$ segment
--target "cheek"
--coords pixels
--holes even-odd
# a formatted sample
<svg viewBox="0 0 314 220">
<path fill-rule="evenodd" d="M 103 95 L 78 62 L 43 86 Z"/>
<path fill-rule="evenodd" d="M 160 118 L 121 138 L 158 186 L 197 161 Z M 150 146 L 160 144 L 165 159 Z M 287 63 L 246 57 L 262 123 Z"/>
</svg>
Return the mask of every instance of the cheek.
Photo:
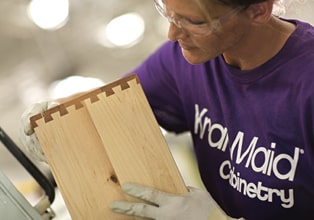
<svg viewBox="0 0 314 220">
<path fill-rule="evenodd" d="M 221 45 L 223 41 L 219 39 L 215 36 L 212 36 L 205 39 L 201 40 L 196 43 L 197 47 L 204 53 L 213 53 L 213 54 L 218 52 L 219 50 L 220 52 Z"/>
<path fill-rule="evenodd" d="M 197 47 L 199 51 L 199 55 L 203 57 L 203 59 L 211 59 L 216 57 L 220 55 L 223 51 L 224 40 L 220 38 L 216 35 L 212 35 L 208 37 L 203 39 L 198 40 L 195 44 Z"/>
<path fill-rule="evenodd" d="M 205 57 L 206 55 L 210 58 L 213 58 L 218 56 L 225 52 L 236 45 L 239 41 L 240 35 L 239 33 L 232 30 L 228 31 L 226 31 L 214 33 L 210 35 L 205 39 L 201 39 L 195 43 Z"/>
<path fill-rule="evenodd" d="M 209 47 L 207 48 L 203 47 L 199 48 L 198 46 L 198 48 L 191 50 L 186 50 L 182 49 L 182 53 L 184 57 L 189 63 L 194 64 L 198 64 L 203 63 L 207 61 L 220 55 L 219 50 L 216 50 L 216 48 Z"/>
<path fill-rule="evenodd" d="M 216 33 L 202 39 L 194 39 L 193 42 L 194 46 L 195 44 L 195 49 L 191 50 L 186 50 L 182 49 L 182 51 L 183 55 L 188 62 L 192 64 L 198 64 L 203 63 L 220 55 L 230 48 L 235 44 L 234 37 L 231 33 L 226 33 L 222 34 Z"/>
</svg>

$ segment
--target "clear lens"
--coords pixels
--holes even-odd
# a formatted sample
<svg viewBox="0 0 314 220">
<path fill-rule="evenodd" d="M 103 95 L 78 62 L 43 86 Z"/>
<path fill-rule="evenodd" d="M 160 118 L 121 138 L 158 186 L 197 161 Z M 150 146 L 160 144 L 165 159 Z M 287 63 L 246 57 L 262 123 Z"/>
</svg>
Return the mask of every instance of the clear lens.
<svg viewBox="0 0 314 220">
<path fill-rule="evenodd" d="M 164 3 L 163 4 L 162 0 L 154 0 L 155 6 L 157 10 L 163 17 L 167 17 L 166 10 Z"/>
<path fill-rule="evenodd" d="M 209 31 L 209 24 L 207 24 L 197 25 L 190 22 L 187 19 L 183 18 L 179 18 L 181 19 L 170 17 L 166 7 L 162 0 L 154 0 L 155 6 L 160 15 L 167 19 L 170 23 L 174 23 L 178 28 L 181 28 L 193 35 L 206 35 Z"/>
<path fill-rule="evenodd" d="M 178 28 L 182 28 L 183 29 L 192 35 L 202 37 L 206 36 L 210 34 L 221 27 L 221 23 L 226 22 L 228 19 L 242 10 L 243 10 L 243 7 L 239 7 L 234 9 L 230 11 L 225 15 L 217 19 L 211 21 L 210 23 L 198 24 L 191 23 L 188 19 L 182 17 L 180 18 L 175 18 L 168 15 L 170 14 L 162 0 L 154 0 L 155 6 L 160 15 L 164 17 L 171 23 L 175 24 Z"/>
</svg>

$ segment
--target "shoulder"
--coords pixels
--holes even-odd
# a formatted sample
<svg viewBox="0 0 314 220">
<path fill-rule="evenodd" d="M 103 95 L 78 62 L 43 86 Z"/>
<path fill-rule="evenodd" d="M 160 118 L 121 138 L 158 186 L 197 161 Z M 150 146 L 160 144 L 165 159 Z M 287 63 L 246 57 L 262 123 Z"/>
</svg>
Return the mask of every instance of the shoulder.
<svg viewBox="0 0 314 220">
<path fill-rule="evenodd" d="M 189 65 L 187 61 L 184 58 L 182 53 L 181 48 L 178 42 L 167 41 L 158 48 L 155 52 L 151 54 L 148 60 L 152 60 L 150 61 L 153 62 L 153 65 L 160 66 L 160 65 L 168 69 L 177 69 L 183 66 Z"/>
<path fill-rule="evenodd" d="M 183 81 L 187 81 L 191 76 L 196 75 L 193 73 L 206 72 L 206 64 L 197 65 L 193 65 L 188 63 L 183 56 L 180 45 L 176 42 L 168 41 L 164 43 L 136 68 L 132 72 L 138 74 L 143 84 L 150 84 L 152 83 L 156 85 L 171 85 L 172 88 L 179 83 Z"/>
<path fill-rule="evenodd" d="M 277 58 L 279 58 L 281 66 L 285 68 L 286 72 L 286 76 L 290 74 L 297 78 L 302 79 L 312 79 L 314 75 L 314 28 L 311 24 L 298 20 L 288 20 L 288 21 L 295 23 L 297 28 L 296 29 L 289 38 L 284 47 Z M 312 83 L 312 80 L 309 81 Z"/>
<path fill-rule="evenodd" d="M 149 74 L 149 72 L 175 72 L 172 70 L 180 68 L 180 66 L 185 64 L 186 62 L 181 52 L 180 46 L 175 42 L 168 41 L 164 43 L 145 59 L 134 71 L 137 73 L 145 72 L 145 74 Z"/>
<path fill-rule="evenodd" d="M 298 20 L 291 20 L 287 20 L 296 24 L 296 29 L 292 35 L 291 36 L 288 42 L 292 45 L 295 50 L 299 52 L 309 52 L 313 53 L 314 45 L 314 26 L 309 23 Z"/>
<path fill-rule="evenodd" d="M 307 22 L 295 19 L 291 19 L 287 21 L 291 21 L 294 22 L 297 26 L 297 31 L 298 29 L 297 33 L 299 34 L 308 35 L 308 37 L 313 38 L 314 36 L 314 26 L 311 24 Z"/>
</svg>

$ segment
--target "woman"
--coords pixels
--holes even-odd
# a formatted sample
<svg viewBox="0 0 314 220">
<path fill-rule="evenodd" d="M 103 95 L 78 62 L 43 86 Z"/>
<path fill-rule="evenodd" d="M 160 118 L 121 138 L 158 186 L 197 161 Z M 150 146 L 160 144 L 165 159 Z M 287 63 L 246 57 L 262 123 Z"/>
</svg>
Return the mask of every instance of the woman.
<svg viewBox="0 0 314 220">
<path fill-rule="evenodd" d="M 210 197 L 214 198 L 217 203 L 230 217 L 250 219 L 312 219 L 314 215 L 314 167 L 314 110 L 314 84 L 312 79 L 314 72 L 314 28 L 309 24 L 296 20 L 286 20 L 272 15 L 274 0 L 154 0 L 156 8 L 170 23 L 168 36 L 169 40 L 138 67 L 132 71 L 138 74 L 146 95 L 161 126 L 170 131 L 179 132 L 190 131 L 192 136 L 201 176 L 207 191 L 191 188 L 187 196 L 170 195 L 160 191 L 130 183 L 124 185 L 123 190 L 130 195 L 150 201 L 152 205 L 119 201 L 113 203 L 110 208 L 116 212 L 159 220 L 208 220 L 213 207 Z"/>
</svg>

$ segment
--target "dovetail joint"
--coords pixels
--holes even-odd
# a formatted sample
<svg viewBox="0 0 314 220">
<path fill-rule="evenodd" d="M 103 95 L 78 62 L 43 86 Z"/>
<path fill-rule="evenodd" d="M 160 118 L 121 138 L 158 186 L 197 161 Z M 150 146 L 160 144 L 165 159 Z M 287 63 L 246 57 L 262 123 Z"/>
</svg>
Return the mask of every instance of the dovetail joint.
<svg viewBox="0 0 314 220">
<path fill-rule="evenodd" d="M 131 75 L 104 86 L 94 90 L 91 92 L 83 95 L 77 98 L 70 101 L 54 107 L 48 110 L 43 113 L 35 115 L 30 118 L 31 124 L 33 128 L 39 127 L 36 121 L 43 118 L 45 122 L 46 123 L 53 120 L 52 114 L 58 112 L 59 112 L 60 116 L 64 116 L 64 115 L 68 114 L 68 112 L 67 107 L 72 106 L 74 105 L 76 110 L 81 109 L 79 108 L 85 107 L 84 106 L 83 102 L 88 99 L 89 99 L 91 103 L 93 103 L 99 100 L 98 96 L 100 93 L 104 93 L 107 97 L 113 95 L 114 95 L 115 92 L 114 92 L 113 88 L 118 87 L 120 87 L 122 91 L 130 88 L 129 82 L 136 79 L 136 83 L 139 84 L 139 79 L 135 73 Z"/>
</svg>

